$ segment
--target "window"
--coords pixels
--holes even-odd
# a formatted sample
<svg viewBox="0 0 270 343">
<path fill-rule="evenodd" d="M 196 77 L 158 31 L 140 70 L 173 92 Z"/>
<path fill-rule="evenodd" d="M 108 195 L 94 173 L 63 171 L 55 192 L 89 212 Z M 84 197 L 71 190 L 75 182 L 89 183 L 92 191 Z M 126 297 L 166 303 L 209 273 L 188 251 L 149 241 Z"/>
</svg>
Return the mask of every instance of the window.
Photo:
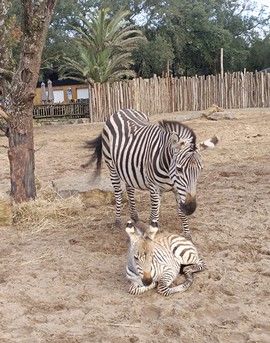
<svg viewBox="0 0 270 343">
<path fill-rule="evenodd" d="M 80 99 L 88 99 L 89 97 L 88 88 L 77 88 L 77 97 L 78 101 Z"/>
<path fill-rule="evenodd" d="M 55 90 L 53 91 L 54 97 L 54 103 L 60 103 L 64 102 L 64 90 Z"/>
</svg>

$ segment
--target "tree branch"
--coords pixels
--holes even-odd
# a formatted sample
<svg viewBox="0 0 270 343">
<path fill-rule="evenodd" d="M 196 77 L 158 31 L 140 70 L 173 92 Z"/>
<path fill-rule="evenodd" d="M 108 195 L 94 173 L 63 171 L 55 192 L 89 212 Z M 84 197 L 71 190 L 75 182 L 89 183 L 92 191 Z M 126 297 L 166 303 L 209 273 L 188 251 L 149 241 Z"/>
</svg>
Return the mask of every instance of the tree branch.
<svg viewBox="0 0 270 343">
<path fill-rule="evenodd" d="M 49 0 L 48 3 L 48 5 L 49 11 L 53 11 L 53 8 L 54 10 L 56 0 Z"/>
<path fill-rule="evenodd" d="M 8 93 L 11 82 L 13 77 L 12 71 L 13 62 L 12 55 L 12 51 L 10 48 L 10 28 L 8 24 L 8 14 L 11 4 L 10 0 L 0 0 L 0 78 L 1 88 L 2 94 L 5 98 Z"/>
<path fill-rule="evenodd" d="M 22 5 L 22 9 L 23 27 L 23 31 L 28 34 L 30 33 L 31 29 L 32 22 L 33 16 L 33 11 L 32 0 L 23 0 L 21 1 Z"/>
</svg>

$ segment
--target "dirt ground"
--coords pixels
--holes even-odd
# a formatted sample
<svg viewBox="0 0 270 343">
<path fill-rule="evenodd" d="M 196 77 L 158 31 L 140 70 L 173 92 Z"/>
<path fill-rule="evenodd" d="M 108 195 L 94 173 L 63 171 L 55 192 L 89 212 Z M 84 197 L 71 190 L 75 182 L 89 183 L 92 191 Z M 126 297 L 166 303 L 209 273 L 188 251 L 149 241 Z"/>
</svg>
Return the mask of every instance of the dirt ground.
<svg viewBox="0 0 270 343">
<path fill-rule="evenodd" d="M 188 219 L 193 239 L 208 267 L 206 271 L 196 274 L 194 283 L 187 292 L 164 298 L 154 290 L 139 296 L 128 295 L 128 282 L 125 277 L 125 265 L 127 258 L 127 238 L 123 228 L 128 217 L 128 205 L 123 206 L 123 227 L 118 233 L 113 230 L 114 206 L 109 204 L 91 208 L 89 199 L 76 214 L 59 216 L 57 225 L 46 227 L 46 207 L 42 225 L 1 227 L 0 260 L 0 343 L 90 343 L 94 342 L 101 343 L 213 343 L 270 343 L 270 290 L 269 286 L 270 266 L 270 243 L 269 239 L 270 219 L 270 161 L 270 109 L 233 110 L 236 119 L 212 121 L 201 118 L 186 122 L 195 130 L 199 142 L 216 134 L 222 139 L 217 149 L 203 152 L 204 169 L 199 179 L 197 190 L 198 206 L 196 212 Z M 88 160 L 88 151 L 82 148 L 84 141 L 95 136 L 102 129 L 102 123 L 92 124 L 82 124 L 35 127 L 36 175 L 42 190 L 50 186 L 53 180 L 70 175 L 81 175 L 89 172 L 79 166 Z M 172 233 L 181 233 L 181 224 L 177 216 L 175 201 L 172 193 L 167 193 L 161 202 L 160 230 Z M 4 187 L 8 183 L 9 169 L 5 146 L 6 138 L 0 136 L 0 186 Z M 149 193 L 139 193 L 137 197 L 138 209 L 142 219 L 147 223 L 149 214 Z M 165 118 L 175 118 L 178 114 L 168 114 Z M 155 121 L 162 116 L 153 116 L 150 121 Z"/>
</svg>

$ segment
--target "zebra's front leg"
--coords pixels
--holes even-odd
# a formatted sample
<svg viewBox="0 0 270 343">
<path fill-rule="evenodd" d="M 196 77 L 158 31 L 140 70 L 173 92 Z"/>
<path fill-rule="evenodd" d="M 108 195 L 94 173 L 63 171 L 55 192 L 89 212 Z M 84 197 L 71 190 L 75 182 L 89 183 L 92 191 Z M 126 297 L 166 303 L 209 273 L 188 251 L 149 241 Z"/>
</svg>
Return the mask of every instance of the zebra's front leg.
<svg viewBox="0 0 270 343">
<path fill-rule="evenodd" d="M 186 239 L 191 241 L 192 243 L 192 239 L 191 234 L 189 228 L 187 216 L 179 209 L 179 216 L 182 222 L 183 234 L 183 235 Z"/>
<path fill-rule="evenodd" d="M 137 222 L 139 221 L 139 217 L 136 209 L 135 198 L 135 192 L 134 188 L 128 185 L 126 185 L 126 189 L 128 197 L 129 204 L 130 208 L 130 212 L 131 218 L 133 221 Z"/>
<path fill-rule="evenodd" d="M 152 188 L 150 189 L 151 205 L 150 224 L 151 225 L 155 226 L 153 227 L 158 227 L 159 214 L 160 208 L 160 194 L 159 190 L 155 189 L 156 188 Z"/>
<path fill-rule="evenodd" d="M 189 228 L 188 222 L 187 215 L 185 215 L 182 211 L 180 207 L 180 200 L 177 191 L 174 191 L 175 195 L 176 202 L 178 210 L 178 214 L 181 220 L 182 226 L 182 230 L 183 230 L 182 234 L 186 239 L 191 241 L 192 243 L 192 238 L 190 233 Z"/>
<path fill-rule="evenodd" d="M 155 281 L 148 286 L 142 286 L 136 283 L 132 283 L 130 286 L 129 291 L 129 293 L 133 295 L 137 295 L 142 294 L 150 290 L 155 288 L 157 284 Z"/>
</svg>

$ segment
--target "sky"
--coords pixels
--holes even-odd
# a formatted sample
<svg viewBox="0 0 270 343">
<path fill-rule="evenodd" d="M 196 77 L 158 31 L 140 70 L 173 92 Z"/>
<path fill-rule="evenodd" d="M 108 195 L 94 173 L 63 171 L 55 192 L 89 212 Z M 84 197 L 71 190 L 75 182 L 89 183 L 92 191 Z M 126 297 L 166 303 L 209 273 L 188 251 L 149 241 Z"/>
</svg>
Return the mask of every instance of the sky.
<svg viewBox="0 0 270 343">
<path fill-rule="evenodd" d="M 267 5 L 269 10 L 270 6 L 269 0 L 256 0 L 257 4 L 260 5 Z"/>
</svg>

